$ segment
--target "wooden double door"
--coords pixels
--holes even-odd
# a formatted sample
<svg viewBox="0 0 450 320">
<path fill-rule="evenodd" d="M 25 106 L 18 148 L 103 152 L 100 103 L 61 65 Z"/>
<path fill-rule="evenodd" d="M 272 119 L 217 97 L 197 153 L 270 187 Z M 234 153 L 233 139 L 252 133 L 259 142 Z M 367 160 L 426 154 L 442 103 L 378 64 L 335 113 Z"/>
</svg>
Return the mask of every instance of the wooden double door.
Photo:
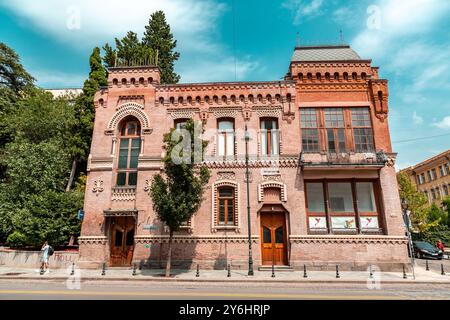
<svg viewBox="0 0 450 320">
<path fill-rule="evenodd" d="M 110 266 L 130 266 L 132 262 L 134 249 L 135 217 L 112 217 L 110 223 L 111 228 L 110 257 Z"/>
<path fill-rule="evenodd" d="M 262 265 L 269 265 L 288 265 L 287 248 L 287 241 L 286 218 L 285 213 L 263 213 L 261 215 L 261 237 Z"/>
</svg>

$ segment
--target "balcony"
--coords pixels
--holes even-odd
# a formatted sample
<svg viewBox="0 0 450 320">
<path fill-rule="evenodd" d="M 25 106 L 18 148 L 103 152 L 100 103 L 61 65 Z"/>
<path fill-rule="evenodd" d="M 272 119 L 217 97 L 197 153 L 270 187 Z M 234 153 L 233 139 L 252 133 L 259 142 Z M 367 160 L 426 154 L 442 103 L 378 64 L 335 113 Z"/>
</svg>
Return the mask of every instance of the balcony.
<svg viewBox="0 0 450 320">
<path fill-rule="evenodd" d="M 136 198 L 136 187 L 113 187 L 111 193 L 111 200 L 114 201 L 134 201 Z"/>
<path fill-rule="evenodd" d="M 382 151 L 378 152 L 366 153 L 356 153 L 352 152 L 336 153 L 323 152 L 319 153 L 310 153 L 300 152 L 300 166 L 302 170 L 325 169 L 330 168 L 337 169 L 335 168 L 344 169 L 353 169 L 358 168 L 362 169 L 366 168 L 371 169 L 384 167 L 388 161 L 387 155 Z"/>
</svg>

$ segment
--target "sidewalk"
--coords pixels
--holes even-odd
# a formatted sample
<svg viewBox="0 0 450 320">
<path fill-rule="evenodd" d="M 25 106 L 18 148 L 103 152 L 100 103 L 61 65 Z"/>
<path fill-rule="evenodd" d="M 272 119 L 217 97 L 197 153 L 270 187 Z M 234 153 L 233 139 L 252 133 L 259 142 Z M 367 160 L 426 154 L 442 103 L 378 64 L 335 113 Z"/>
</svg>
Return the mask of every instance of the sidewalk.
<svg viewBox="0 0 450 320">
<path fill-rule="evenodd" d="M 274 278 L 271 271 L 259 271 L 255 270 L 253 277 L 248 276 L 246 270 L 231 271 L 231 276 L 227 278 L 227 270 L 200 270 L 199 278 L 196 275 L 196 270 L 172 270 L 173 277 L 168 278 L 164 277 L 164 270 L 136 270 L 136 275 L 132 275 L 132 269 L 106 269 L 105 275 L 102 275 L 102 270 L 81 270 L 76 268 L 74 277 L 70 275 L 72 268 L 51 270 L 48 274 L 40 275 L 39 270 L 32 269 L 0 267 L 0 280 L 63 280 L 72 279 L 76 277 L 83 281 L 96 281 L 100 280 L 109 281 L 138 281 L 181 282 L 245 282 L 268 283 L 367 283 L 368 281 L 386 283 L 415 283 L 450 284 L 450 272 L 443 276 L 436 270 L 426 271 L 423 267 L 415 267 L 415 281 L 411 273 L 407 273 L 407 279 L 403 279 L 403 273 L 383 272 L 375 272 L 370 280 L 368 272 L 344 271 L 339 273 L 340 278 L 336 278 L 336 272 L 326 271 L 315 271 L 307 272 L 307 278 L 304 278 L 303 271 L 276 272 Z"/>
</svg>

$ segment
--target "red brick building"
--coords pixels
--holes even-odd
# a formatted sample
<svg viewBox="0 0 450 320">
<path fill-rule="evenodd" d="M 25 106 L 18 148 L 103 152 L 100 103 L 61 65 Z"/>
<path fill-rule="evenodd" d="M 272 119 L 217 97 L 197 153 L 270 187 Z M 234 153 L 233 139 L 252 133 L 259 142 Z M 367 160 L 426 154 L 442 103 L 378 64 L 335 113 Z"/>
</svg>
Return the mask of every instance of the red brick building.
<svg viewBox="0 0 450 320">
<path fill-rule="evenodd" d="M 85 215 L 79 240 L 81 265 L 93 267 L 105 262 L 112 266 L 140 263 L 153 267 L 163 266 L 166 256 L 168 232 L 156 217 L 148 191 L 153 175 L 162 172 L 163 135 L 190 118 L 203 122 L 206 130 L 206 139 L 210 140 L 206 162 L 212 174 L 202 206 L 193 218 L 174 238 L 174 266 L 191 267 L 199 263 L 202 268 L 223 268 L 229 263 L 235 268 L 246 268 L 248 261 L 248 232 L 244 129 L 246 123 L 252 139 L 249 144 L 251 231 L 255 267 L 273 264 L 297 268 L 304 264 L 317 267 L 339 264 L 345 269 L 361 269 L 372 263 L 383 269 L 399 268 L 408 261 L 407 250 L 394 166 L 396 155 L 392 150 L 388 124 L 388 81 L 379 78 L 378 67 L 373 67 L 370 60 L 363 60 L 348 46 L 296 47 L 284 81 L 212 83 L 161 85 L 159 71 L 157 67 L 123 67 L 109 69 L 108 85 L 95 95 L 96 116 L 90 157 L 84 209 Z"/>
</svg>

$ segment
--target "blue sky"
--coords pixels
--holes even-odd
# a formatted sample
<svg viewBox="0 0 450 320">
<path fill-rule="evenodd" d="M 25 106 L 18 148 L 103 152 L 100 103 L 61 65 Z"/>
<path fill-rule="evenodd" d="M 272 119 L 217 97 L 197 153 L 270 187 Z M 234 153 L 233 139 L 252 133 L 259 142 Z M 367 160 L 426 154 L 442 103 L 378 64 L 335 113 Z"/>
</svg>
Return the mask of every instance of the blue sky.
<svg viewBox="0 0 450 320">
<path fill-rule="evenodd" d="M 44 0 L 37 1 L 21 0 L 0 0 L 0 39 L 19 53 L 26 68 L 43 88 L 80 87 L 87 75 L 89 54 L 94 46 L 100 46 L 132 30 L 141 35 L 150 13 L 158 9 L 164 10 L 177 40 L 181 58 L 175 68 L 182 77 L 182 82 L 266 80 L 278 80 L 286 74 L 298 31 L 301 44 L 336 44 L 340 42 L 340 29 L 343 33 L 344 42 L 349 43 L 364 58 L 372 58 L 374 65 L 380 66 L 381 76 L 390 80 L 390 125 L 394 151 L 399 153 L 397 168 L 411 165 L 450 148 L 450 18 L 450 0 L 364 0 L 358 1 L 328 0 L 235 0 L 234 11 L 232 0 Z M 235 13 L 235 41 L 233 36 L 233 10 Z M 235 76 L 235 55 L 237 62 L 237 71 Z M 415 140 L 435 136 L 439 137 Z"/>
</svg>

